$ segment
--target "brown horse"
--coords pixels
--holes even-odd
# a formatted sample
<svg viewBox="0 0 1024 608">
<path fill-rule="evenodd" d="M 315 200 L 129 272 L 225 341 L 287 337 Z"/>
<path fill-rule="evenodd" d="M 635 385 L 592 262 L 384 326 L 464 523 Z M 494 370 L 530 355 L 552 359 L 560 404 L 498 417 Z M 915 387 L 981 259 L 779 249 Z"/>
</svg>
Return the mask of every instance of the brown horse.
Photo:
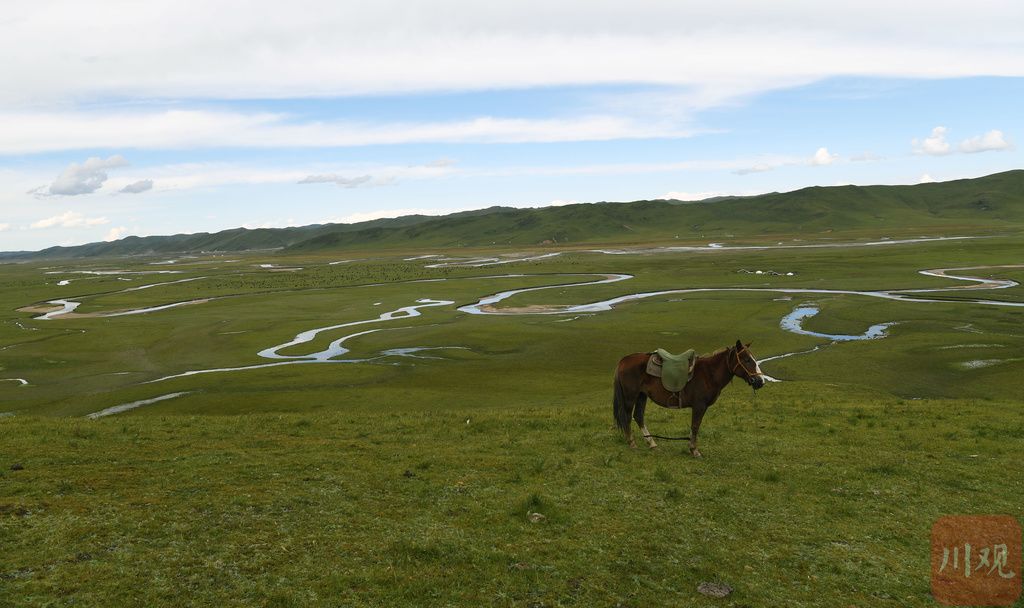
<svg viewBox="0 0 1024 608">
<path fill-rule="evenodd" d="M 665 389 L 660 378 L 649 375 L 646 371 L 651 353 L 635 353 L 622 358 L 617 366 L 614 383 L 614 415 L 617 426 L 622 430 L 631 447 L 636 447 L 632 434 L 630 417 L 636 421 L 650 448 L 655 448 L 657 444 L 645 426 L 644 413 L 648 397 L 662 407 L 674 409 L 691 408 L 691 433 L 689 439 L 690 454 L 699 458 L 701 454 L 697 447 L 697 436 L 702 419 L 706 411 L 718 398 L 723 388 L 729 384 L 735 375 L 740 377 L 756 390 L 765 385 L 765 378 L 749 349 L 750 343 L 743 345 L 738 339 L 734 346 L 721 349 L 709 355 L 698 357 L 694 365 L 693 376 L 681 392 L 672 393 Z"/>
</svg>

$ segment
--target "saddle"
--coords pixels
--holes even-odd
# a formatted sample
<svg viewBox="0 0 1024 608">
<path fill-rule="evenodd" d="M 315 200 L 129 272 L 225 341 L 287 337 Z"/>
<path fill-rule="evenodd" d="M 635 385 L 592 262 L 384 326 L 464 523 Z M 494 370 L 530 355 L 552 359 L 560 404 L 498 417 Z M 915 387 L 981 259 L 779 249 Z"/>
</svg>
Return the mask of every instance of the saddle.
<svg viewBox="0 0 1024 608">
<path fill-rule="evenodd" d="M 672 354 L 665 350 L 660 348 L 652 352 L 648 362 L 646 372 L 650 375 L 661 378 L 663 386 L 667 391 L 675 393 L 683 390 L 688 381 L 692 379 L 696 355 L 695 350 L 691 349 L 677 355 Z"/>
</svg>

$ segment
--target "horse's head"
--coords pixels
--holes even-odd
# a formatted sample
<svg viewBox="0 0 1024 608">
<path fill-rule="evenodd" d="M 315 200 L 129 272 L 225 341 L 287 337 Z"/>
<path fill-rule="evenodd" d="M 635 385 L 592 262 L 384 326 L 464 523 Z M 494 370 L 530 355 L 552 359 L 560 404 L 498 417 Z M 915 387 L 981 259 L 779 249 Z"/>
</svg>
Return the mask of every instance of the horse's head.
<svg viewBox="0 0 1024 608">
<path fill-rule="evenodd" d="M 756 360 L 749 349 L 751 343 L 743 344 L 737 339 L 735 346 L 730 349 L 729 356 L 729 367 L 731 372 L 745 381 L 755 390 L 762 388 L 765 384 L 764 374 L 762 373 Z"/>
</svg>

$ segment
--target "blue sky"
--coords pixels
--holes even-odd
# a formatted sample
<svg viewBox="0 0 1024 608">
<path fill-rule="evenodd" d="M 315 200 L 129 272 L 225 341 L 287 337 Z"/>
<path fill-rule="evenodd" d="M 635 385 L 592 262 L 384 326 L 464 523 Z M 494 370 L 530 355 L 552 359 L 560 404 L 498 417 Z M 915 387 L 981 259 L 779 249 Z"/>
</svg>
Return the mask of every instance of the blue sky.
<svg viewBox="0 0 1024 608">
<path fill-rule="evenodd" d="M 497 7 L 457 0 L 425 3 L 381 2 L 371 7 L 345 2 L 251 2 L 246 12 L 230 2 L 191 2 L 104 3 L 106 15 L 78 3 L 46 0 L 17 7 L 0 24 L 0 76 L 7 85 L 0 94 L 0 250 L 32 249 L 141 235 L 360 220 L 411 213 L 442 213 L 494 205 L 528 206 L 665 197 L 689 198 L 789 190 L 811 185 L 910 183 L 978 176 L 1024 166 L 1018 143 L 1024 135 L 1024 32 L 1019 27 L 1024 9 L 1010 1 L 960 5 L 909 1 L 896 9 L 878 1 L 837 8 L 796 1 L 772 6 L 735 0 L 710 6 L 676 2 L 526 2 Z"/>
</svg>

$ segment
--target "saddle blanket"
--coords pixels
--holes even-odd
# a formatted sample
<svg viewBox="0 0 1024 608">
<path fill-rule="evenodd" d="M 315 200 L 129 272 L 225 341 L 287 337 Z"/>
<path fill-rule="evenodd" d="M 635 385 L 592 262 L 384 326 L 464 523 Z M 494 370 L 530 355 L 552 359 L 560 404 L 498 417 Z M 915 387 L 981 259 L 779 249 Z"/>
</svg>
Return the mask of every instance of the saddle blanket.
<svg viewBox="0 0 1024 608">
<path fill-rule="evenodd" d="M 695 350 L 691 349 L 677 355 L 672 354 L 665 350 L 660 348 L 651 353 L 647 366 L 646 372 L 653 376 L 661 378 L 664 388 L 670 392 L 680 392 L 692 377 L 696 355 Z"/>
</svg>

